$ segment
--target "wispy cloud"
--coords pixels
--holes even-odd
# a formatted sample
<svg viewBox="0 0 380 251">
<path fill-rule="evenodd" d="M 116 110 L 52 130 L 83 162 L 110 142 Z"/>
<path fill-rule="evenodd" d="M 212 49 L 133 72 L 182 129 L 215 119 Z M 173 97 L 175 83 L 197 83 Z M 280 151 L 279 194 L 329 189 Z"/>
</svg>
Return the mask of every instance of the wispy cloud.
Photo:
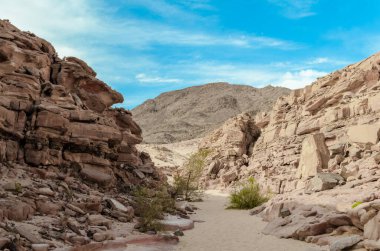
<svg viewBox="0 0 380 251">
<path fill-rule="evenodd" d="M 118 15 L 120 10 L 118 5 L 109 6 L 109 2 L 105 0 L 41 0 L 37 1 L 23 0 L 11 0 L 1 6 L 0 17 L 9 19 L 17 26 L 24 30 L 29 30 L 51 41 L 61 56 L 76 56 L 82 58 L 98 71 L 98 76 L 126 95 L 126 101 L 123 105 L 131 107 L 162 91 L 218 81 L 259 86 L 270 84 L 294 88 L 298 88 L 308 84 L 343 62 L 327 54 L 319 54 L 314 58 L 295 57 L 286 59 L 278 54 L 289 56 L 287 50 L 295 50 L 304 49 L 303 45 L 292 41 L 241 30 L 226 30 L 219 27 L 210 28 L 214 21 L 208 22 L 206 13 L 217 13 L 209 0 L 134 0 L 122 1 L 125 13 Z M 289 18 L 299 18 L 314 15 L 313 7 L 317 0 L 266 0 L 281 9 L 282 14 Z M 145 19 L 143 15 L 138 16 L 139 12 L 149 13 Z"/>
<path fill-rule="evenodd" d="M 348 50 L 356 52 L 360 52 L 360 54 L 369 55 L 380 51 L 380 32 L 376 29 L 372 29 L 367 27 L 361 28 L 357 28 L 345 29 L 335 29 L 327 32 L 324 38 L 331 41 L 338 41 L 340 44 L 340 48 L 348 49 Z M 377 22 L 373 25 L 377 27 L 380 23 Z M 356 50 L 352 50 L 353 47 Z"/>
<path fill-rule="evenodd" d="M 216 8 L 210 4 L 210 0 L 180 0 L 179 3 L 192 9 L 201 10 L 205 10 L 212 11 L 216 10 Z"/>
<path fill-rule="evenodd" d="M 284 68 L 281 66 L 277 67 L 273 67 L 273 64 L 268 65 L 262 64 L 264 65 L 253 64 L 249 65 L 240 63 L 234 64 L 223 64 L 216 62 L 204 62 L 187 66 L 174 70 L 183 76 L 185 76 L 191 80 L 191 76 L 198 76 L 186 84 L 199 84 L 222 81 L 237 84 L 246 84 L 261 87 L 268 85 L 282 86 L 292 89 L 300 88 L 315 81 L 319 77 L 326 75 L 328 73 L 326 72 L 310 68 L 304 63 L 303 69 L 298 65 L 293 64 L 293 67 L 288 67 Z"/>
<path fill-rule="evenodd" d="M 275 38 L 237 32 L 230 32 L 229 36 L 224 33 L 210 32 L 192 28 L 179 28 L 170 23 L 153 20 L 147 20 L 129 16 L 117 17 L 113 15 L 116 10 L 103 8 L 103 1 L 97 0 L 92 1 L 76 0 L 61 1 L 57 0 L 40 0 L 38 3 L 26 0 L 15 0 L 3 5 L 0 10 L 0 16 L 9 19 L 15 24 L 23 29 L 31 30 L 40 36 L 47 38 L 55 44 L 59 44 L 58 51 L 62 57 L 74 52 L 74 45 L 84 54 L 95 44 L 114 46 L 120 45 L 142 50 L 151 49 L 156 45 L 189 46 L 222 46 L 242 48 L 273 48 L 286 50 L 299 48 L 296 43 Z M 176 20 L 185 18 L 190 19 L 197 19 L 198 17 L 164 1 L 136 0 L 126 1 L 131 6 L 137 5 L 148 9 L 163 16 Z"/>
<path fill-rule="evenodd" d="M 337 59 L 326 57 L 318 57 L 307 61 L 306 64 L 311 65 L 322 65 L 337 66 L 341 66 L 348 65 L 350 62 L 346 60 Z"/>
<path fill-rule="evenodd" d="M 313 5 L 314 5 L 319 1 L 317 0 L 268 0 L 268 2 L 277 6 L 281 8 L 281 13 L 286 17 L 292 19 L 298 19 L 316 15 L 316 14 L 312 9 Z"/>
<path fill-rule="evenodd" d="M 168 20 L 168 21 L 175 20 L 179 20 L 183 21 L 192 22 L 200 19 L 201 17 L 191 12 L 187 11 L 179 5 L 172 4 L 164 0 L 128 0 L 127 6 L 132 7 L 140 7 L 145 9 L 159 16 Z M 188 2 L 189 6 L 196 4 L 196 2 Z"/>
<path fill-rule="evenodd" d="M 140 73 L 135 76 L 135 77 L 138 82 L 145 83 L 176 83 L 183 82 L 183 80 L 175 78 L 166 78 L 155 76 L 149 76 L 143 73 Z"/>
</svg>

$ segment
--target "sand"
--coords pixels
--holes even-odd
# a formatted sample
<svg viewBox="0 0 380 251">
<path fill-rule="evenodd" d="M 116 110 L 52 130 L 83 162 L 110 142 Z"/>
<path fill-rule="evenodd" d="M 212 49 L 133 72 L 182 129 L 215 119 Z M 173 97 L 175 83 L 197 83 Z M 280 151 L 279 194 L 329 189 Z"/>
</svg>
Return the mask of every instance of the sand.
<svg viewBox="0 0 380 251">
<path fill-rule="evenodd" d="M 194 230 L 185 231 L 185 236 L 180 238 L 180 242 L 175 248 L 176 251 L 243 251 L 298 251 L 312 251 L 325 250 L 320 247 L 303 242 L 289 239 L 280 239 L 273 236 L 262 235 L 261 230 L 267 225 L 258 217 L 249 215 L 248 211 L 244 210 L 224 210 L 228 198 L 226 194 L 222 194 L 215 191 L 209 191 L 205 194 L 204 202 L 194 203 L 199 209 L 192 218 L 204 222 L 195 224 Z"/>
</svg>

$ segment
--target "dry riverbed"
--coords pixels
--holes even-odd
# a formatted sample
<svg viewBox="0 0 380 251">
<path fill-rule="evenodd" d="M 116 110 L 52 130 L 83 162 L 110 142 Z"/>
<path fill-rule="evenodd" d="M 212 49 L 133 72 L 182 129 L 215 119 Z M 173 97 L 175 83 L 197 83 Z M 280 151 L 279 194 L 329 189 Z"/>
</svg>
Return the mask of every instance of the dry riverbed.
<svg viewBox="0 0 380 251">
<path fill-rule="evenodd" d="M 179 251 L 210 251 L 214 250 L 223 251 L 272 251 L 316 251 L 323 250 L 321 247 L 303 242 L 289 239 L 281 239 L 271 236 L 261 234 L 261 230 L 265 227 L 266 223 L 262 221 L 259 217 L 249 215 L 248 211 L 244 210 L 225 210 L 228 198 L 226 194 L 219 193 L 215 191 L 208 191 L 205 196 L 204 202 L 192 203 L 199 208 L 193 218 L 201 223 L 196 223 L 194 230 L 185 231 L 185 236 L 181 237 L 179 243 L 174 250 Z"/>
</svg>

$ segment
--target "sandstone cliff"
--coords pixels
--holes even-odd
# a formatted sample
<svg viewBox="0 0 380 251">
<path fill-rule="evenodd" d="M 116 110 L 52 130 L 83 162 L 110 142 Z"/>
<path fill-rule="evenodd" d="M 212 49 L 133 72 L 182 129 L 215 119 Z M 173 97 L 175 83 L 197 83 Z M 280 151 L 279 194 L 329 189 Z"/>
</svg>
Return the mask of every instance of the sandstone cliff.
<svg viewBox="0 0 380 251">
<path fill-rule="evenodd" d="M 60 59 L 51 44 L 29 32 L 22 32 L 7 21 L 0 20 L 0 225 L 0 249 L 22 250 L 32 244 L 45 246 L 80 245 L 86 244 L 92 239 L 99 241 L 116 237 L 108 232 L 113 221 L 129 222 L 134 216 L 127 192 L 137 185 L 153 187 L 162 181 L 148 154 L 138 152 L 134 146 L 142 141 L 141 129 L 133 120 L 130 112 L 123 109 L 112 109 L 112 104 L 123 102 L 123 97 L 96 77 L 96 73 L 82 60 L 71 57 Z M 119 230 L 116 235 L 122 235 L 127 232 Z"/>
<path fill-rule="evenodd" d="M 203 137 L 207 133 L 223 124 L 226 120 L 243 112 L 248 112 L 252 115 L 262 111 L 267 111 L 271 108 L 278 97 L 288 94 L 290 90 L 285 88 L 268 86 L 264 88 L 255 88 L 250 86 L 240 85 L 234 85 L 226 83 L 214 83 L 192 87 L 180 90 L 164 93 L 154 99 L 148 100 L 141 105 L 132 110 L 135 119 L 142 128 L 145 143 L 169 143 Z"/>
<path fill-rule="evenodd" d="M 380 176 L 380 52 L 363 61 L 332 73 L 301 89 L 292 91 L 290 95 L 279 98 L 271 111 L 259 114 L 253 119 L 236 118 L 234 123 L 228 122 L 220 129 L 215 131 L 201 147 L 216 149 L 216 154 L 209 161 L 210 165 L 205 172 L 204 181 L 207 186 L 229 187 L 237 181 L 254 176 L 265 191 L 269 191 L 275 195 L 265 206 L 255 209 L 254 214 L 261 212 L 264 219 L 270 222 L 264 232 L 283 238 L 293 238 L 330 246 L 330 250 L 341 250 L 352 246 L 369 250 L 380 250 L 379 225 L 375 223 L 379 216 L 379 202 L 380 196 L 378 192 Z M 251 134 L 259 131 L 260 137 L 250 137 L 253 141 L 246 143 L 246 137 L 239 134 Z M 230 143 L 234 146 L 228 152 L 217 150 Z M 250 151 L 246 151 L 246 145 L 254 145 Z M 228 127 L 239 128 L 234 130 L 223 129 Z M 223 139 L 231 139 L 226 143 Z"/>
</svg>

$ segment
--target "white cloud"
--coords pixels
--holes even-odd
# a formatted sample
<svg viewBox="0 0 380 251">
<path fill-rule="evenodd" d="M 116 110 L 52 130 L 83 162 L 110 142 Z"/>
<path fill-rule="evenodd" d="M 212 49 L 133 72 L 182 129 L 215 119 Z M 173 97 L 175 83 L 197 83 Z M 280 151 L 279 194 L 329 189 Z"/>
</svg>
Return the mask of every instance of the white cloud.
<svg viewBox="0 0 380 251">
<path fill-rule="evenodd" d="M 147 75 L 143 73 L 140 73 L 135 76 L 136 80 L 142 83 L 178 83 L 182 81 L 181 79 L 173 78 L 165 78 L 154 76 L 147 76 Z"/>
<path fill-rule="evenodd" d="M 60 57 L 69 56 L 75 56 L 79 58 L 84 58 L 85 56 L 85 55 L 84 51 L 79 50 L 75 48 L 64 45 L 63 46 L 59 45 L 55 45 L 54 48 L 55 46 L 56 51 Z"/>
<path fill-rule="evenodd" d="M 268 85 L 281 86 L 293 89 L 301 88 L 313 82 L 319 77 L 326 75 L 328 73 L 313 69 L 306 69 L 296 70 L 291 67 L 286 68 L 278 67 L 273 67 L 273 65 L 255 65 L 233 64 L 221 64 L 213 62 L 205 62 L 191 65 L 184 65 L 184 67 L 180 69 L 173 69 L 179 74 L 186 77 L 186 79 L 193 79 L 185 84 L 194 84 L 192 85 L 214 82 L 227 82 L 237 84 L 246 84 L 261 87 Z"/>
<path fill-rule="evenodd" d="M 306 69 L 308 70 L 303 70 L 295 72 L 287 72 L 282 75 L 275 83 L 275 85 L 280 86 L 286 87 L 291 89 L 295 89 L 304 87 L 306 85 L 311 83 L 317 79 L 319 77 L 323 76 L 327 74 L 326 72 L 319 71 L 311 69 Z"/>
<path fill-rule="evenodd" d="M 310 16 L 316 15 L 316 13 L 312 11 L 312 7 L 320 0 L 268 0 L 268 2 L 277 6 L 281 8 L 281 13 L 286 17 L 292 19 L 298 19 Z"/>
<path fill-rule="evenodd" d="M 84 0 L 69 0 L 65 1 L 53 0 L 41 0 L 37 1 L 19 0 L 12 0 L 1 4 L 0 13 L 1 18 L 8 19 L 18 27 L 24 30 L 29 30 L 40 36 L 54 38 L 69 34 L 69 35 L 80 34 L 92 27 L 98 25 L 99 21 L 93 13 L 95 9 Z"/>
<path fill-rule="evenodd" d="M 15 25 L 24 30 L 29 30 L 50 41 L 54 44 L 58 44 L 62 47 L 61 56 L 70 56 L 66 53 L 76 53 L 80 50 L 82 54 L 89 55 L 88 50 L 96 44 L 104 46 L 122 45 L 129 46 L 135 49 L 148 49 L 157 44 L 188 46 L 219 46 L 261 48 L 265 47 L 281 49 L 294 49 L 298 46 L 291 42 L 263 36 L 234 34 L 227 36 L 223 34 L 211 33 L 191 28 L 178 28 L 174 25 L 159 21 L 147 21 L 130 16 L 117 18 L 114 14 L 114 10 L 104 5 L 103 1 L 69 0 L 65 1 L 55 0 L 41 0 L 37 1 L 21 0 L 13 0 L 1 5 L 0 16 L 11 20 Z M 140 1 L 134 0 L 129 4 L 138 4 L 162 15 L 172 16 L 174 21 L 187 15 L 193 19 L 197 17 L 163 1 Z M 68 50 L 66 48 L 76 48 L 76 51 Z"/>
</svg>

